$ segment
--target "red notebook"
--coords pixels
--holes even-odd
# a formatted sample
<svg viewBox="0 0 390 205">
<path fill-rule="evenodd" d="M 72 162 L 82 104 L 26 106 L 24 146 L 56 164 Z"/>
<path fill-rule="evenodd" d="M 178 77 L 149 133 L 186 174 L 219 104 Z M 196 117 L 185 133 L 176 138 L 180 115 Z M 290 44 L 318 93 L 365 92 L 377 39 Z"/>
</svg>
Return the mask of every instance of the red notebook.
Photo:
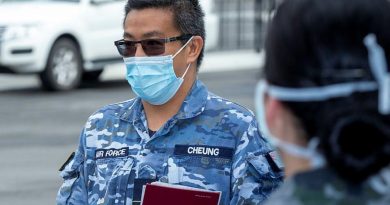
<svg viewBox="0 0 390 205">
<path fill-rule="evenodd" d="M 157 182 L 153 182 L 155 183 L 145 185 L 144 187 L 141 204 L 144 205 L 218 205 L 220 201 L 221 193 L 220 191 L 212 191 L 183 186 L 177 185 L 173 185 L 165 183 Z"/>
</svg>

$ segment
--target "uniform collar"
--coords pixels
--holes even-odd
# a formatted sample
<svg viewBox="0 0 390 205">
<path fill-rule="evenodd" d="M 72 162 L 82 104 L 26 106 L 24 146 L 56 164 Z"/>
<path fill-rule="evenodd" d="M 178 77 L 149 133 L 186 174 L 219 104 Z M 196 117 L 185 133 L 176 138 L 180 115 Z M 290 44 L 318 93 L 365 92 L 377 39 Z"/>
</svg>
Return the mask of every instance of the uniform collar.
<svg viewBox="0 0 390 205">
<path fill-rule="evenodd" d="M 177 114 L 173 117 L 176 119 L 185 119 L 192 118 L 202 113 L 205 109 L 207 101 L 208 91 L 206 87 L 200 80 L 196 80 L 193 85 L 191 89 L 183 102 L 183 103 Z M 120 115 L 122 120 L 130 122 L 143 121 L 146 119 L 141 99 L 137 97 L 127 105 Z"/>
<path fill-rule="evenodd" d="M 206 87 L 200 80 L 196 80 L 193 85 L 189 93 L 183 102 L 182 106 L 178 112 L 175 116 L 175 118 L 180 119 L 186 119 L 195 117 L 202 113 L 205 109 L 206 103 L 207 103 L 208 91 Z"/>
</svg>

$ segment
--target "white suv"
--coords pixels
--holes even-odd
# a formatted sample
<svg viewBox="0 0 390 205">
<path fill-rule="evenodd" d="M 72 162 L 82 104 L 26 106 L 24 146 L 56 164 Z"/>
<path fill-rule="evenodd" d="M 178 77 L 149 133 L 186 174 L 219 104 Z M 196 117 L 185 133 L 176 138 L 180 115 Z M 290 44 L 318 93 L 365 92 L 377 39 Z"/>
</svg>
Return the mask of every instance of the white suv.
<svg viewBox="0 0 390 205">
<path fill-rule="evenodd" d="M 68 90 L 77 87 L 82 80 L 97 80 L 102 72 L 105 65 L 121 60 L 117 52 L 113 42 L 121 38 L 123 32 L 122 25 L 126 0 L 0 0 L 0 73 L 39 74 L 43 86 L 50 90 Z M 214 23 L 206 25 L 215 33 L 210 34 L 210 40 L 209 45 L 215 46 L 218 33 L 217 15 L 206 14 L 207 21 Z"/>
</svg>

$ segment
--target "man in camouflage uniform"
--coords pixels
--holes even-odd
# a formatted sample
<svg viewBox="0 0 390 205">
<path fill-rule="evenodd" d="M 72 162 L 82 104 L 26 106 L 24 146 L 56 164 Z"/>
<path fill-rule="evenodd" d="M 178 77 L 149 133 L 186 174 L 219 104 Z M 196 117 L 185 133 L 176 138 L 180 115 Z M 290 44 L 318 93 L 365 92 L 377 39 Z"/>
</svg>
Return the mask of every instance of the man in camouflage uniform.
<svg viewBox="0 0 390 205">
<path fill-rule="evenodd" d="M 263 202 L 282 180 L 282 172 L 274 159 L 274 154 L 265 140 L 259 133 L 257 123 L 252 113 L 239 105 L 209 93 L 204 84 L 197 79 L 197 69 L 201 62 L 203 51 L 204 28 L 203 13 L 197 0 L 129 0 L 126 7 L 126 18 L 124 24 L 124 37 L 127 42 L 117 42 L 118 49 L 125 58 L 128 71 L 128 80 L 138 97 L 128 101 L 107 106 L 99 110 L 89 118 L 81 135 L 78 149 L 61 172 L 64 182 L 58 193 L 57 204 L 139 204 L 143 184 L 154 181 L 158 181 L 211 190 L 222 191 L 221 204 L 257 204 Z M 147 67 L 138 73 L 134 74 L 128 62 L 153 59 L 145 56 L 152 55 L 152 51 L 165 55 L 175 54 L 172 71 L 177 76 L 185 76 L 177 91 L 167 102 L 157 103 L 147 94 L 147 90 L 139 90 L 131 79 L 142 72 L 149 72 Z M 147 45 L 162 46 L 157 42 L 144 39 L 170 38 L 190 33 L 192 37 L 173 42 L 164 41 L 165 49 L 157 50 Z M 126 50 L 131 41 L 138 41 L 135 50 Z M 153 65 L 157 71 L 159 65 Z M 143 82 L 149 83 L 150 79 Z"/>
</svg>

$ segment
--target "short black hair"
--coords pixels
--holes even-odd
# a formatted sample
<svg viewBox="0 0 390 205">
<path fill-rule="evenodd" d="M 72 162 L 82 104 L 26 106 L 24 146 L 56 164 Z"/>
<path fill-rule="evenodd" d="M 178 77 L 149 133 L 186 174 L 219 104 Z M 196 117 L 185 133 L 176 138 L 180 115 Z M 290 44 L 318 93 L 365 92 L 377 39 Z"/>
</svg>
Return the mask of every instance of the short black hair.
<svg viewBox="0 0 390 205">
<path fill-rule="evenodd" d="M 127 14 L 132 10 L 140 10 L 150 8 L 156 8 L 169 9 L 173 13 L 177 29 L 184 34 L 190 34 L 202 37 L 204 43 L 206 39 L 204 17 L 204 13 L 198 0 L 128 0 L 125 9 L 125 22 Z M 197 61 L 198 70 L 203 60 L 204 52 L 204 47 L 203 47 Z"/>
<path fill-rule="evenodd" d="M 271 84 L 287 87 L 311 87 L 356 81 L 375 81 L 368 59 L 368 51 L 363 42 L 364 38 L 369 34 L 375 34 L 379 44 L 385 50 L 387 62 L 390 62 L 390 3 L 386 0 L 286 0 L 278 9 L 269 29 L 266 45 L 266 59 L 264 72 L 266 80 Z M 321 146 L 329 164 L 345 179 L 354 182 L 360 182 L 390 163 L 390 157 L 388 152 L 383 151 L 390 141 L 390 116 L 378 113 L 378 91 L 363 93 L 355 93 L 348 97 L 336 98 L 321 102 L 283 102 L 297 117 L 306 133 L 308 138 L 316 136 L 321 138 Z M 377 161 L 370 160 L 371 164 L 360 167 L 353 165 L 352 161 L 362 161 L 373 158 Z M 363 75 L 357 76 L 349 75 L 358 69 L 364 71 Z"/>
</svg>

